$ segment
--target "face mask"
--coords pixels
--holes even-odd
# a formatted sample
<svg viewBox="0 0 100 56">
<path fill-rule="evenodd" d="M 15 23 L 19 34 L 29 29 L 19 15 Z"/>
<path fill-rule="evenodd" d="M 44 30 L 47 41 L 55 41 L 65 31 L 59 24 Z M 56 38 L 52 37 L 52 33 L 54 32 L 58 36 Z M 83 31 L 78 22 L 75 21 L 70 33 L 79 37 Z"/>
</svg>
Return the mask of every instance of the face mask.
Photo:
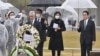
<svg viewBox="0 0 100 56">
<path fill-rule="evenodd" d="M 61 17 L 59 16 L 55 16 L 55 19 L 59 19 Z"/>
<path fill-rule="evenodd" d="M 39 18 L 42 16 L 40 14 L 36 14 L 36 17 Z"/>
<path fill-rule="evenodd" d="M 14 16 L 10 16 L 10 19 L 14 19 L 16 17 Z"/>
</svg>

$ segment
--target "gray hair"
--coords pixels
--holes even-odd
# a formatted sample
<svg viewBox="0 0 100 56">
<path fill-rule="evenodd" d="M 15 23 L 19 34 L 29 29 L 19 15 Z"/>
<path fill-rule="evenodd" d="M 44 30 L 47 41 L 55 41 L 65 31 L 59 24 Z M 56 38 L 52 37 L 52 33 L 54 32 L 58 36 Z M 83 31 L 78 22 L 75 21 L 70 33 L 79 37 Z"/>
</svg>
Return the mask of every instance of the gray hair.
<svg viewBox="0 0 100 56">
<path fill-rule="evenodd" d="M 29 11 L 29 14 L 31 14 L 35 15 L 35 11 Z"/>
</svg>

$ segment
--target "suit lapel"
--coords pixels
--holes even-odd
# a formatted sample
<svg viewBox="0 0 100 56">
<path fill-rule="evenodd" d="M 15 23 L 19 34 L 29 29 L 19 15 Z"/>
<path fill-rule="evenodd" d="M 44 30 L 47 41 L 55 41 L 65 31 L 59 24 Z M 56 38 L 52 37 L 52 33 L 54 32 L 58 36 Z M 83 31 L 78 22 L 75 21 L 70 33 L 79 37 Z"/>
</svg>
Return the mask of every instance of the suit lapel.
<svg viewBox="0 0 100 56">
<path fill-rule="evenodd" d="M 36 18 L 33 25 L 35 26 L 37 23 L 37 21 Z"/>
<path fill-rule="evenodd" d="M 84 19 L 82 22 L 82 27 L 84 31 Z"/>
</svg>

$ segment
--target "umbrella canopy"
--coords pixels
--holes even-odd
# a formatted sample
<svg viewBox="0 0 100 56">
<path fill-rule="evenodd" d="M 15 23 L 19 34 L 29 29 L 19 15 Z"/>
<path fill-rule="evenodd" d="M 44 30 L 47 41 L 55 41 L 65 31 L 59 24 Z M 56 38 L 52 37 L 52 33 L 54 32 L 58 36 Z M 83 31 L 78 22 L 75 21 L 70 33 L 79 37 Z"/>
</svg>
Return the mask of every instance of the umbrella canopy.
<svg viewBox="0 0 100 56">
<path fill-rule="evenodd" d="M 4 2 L 0 1 L 0 10 L 2 10 L 9 9 L 9 8 Z"/>
<path fill-rule="evenodd" d="M 55 6 L 60 6 L 62 2 L 59 0 L 32 0 L 28 6 L 33 6 L 38 7 L 42 7 Z"/>
<path fill-rule="evenodd" d="M 66 7 L 62 6 L 61 7 L 57 6 L 58 7 L 48 7 L 46 10 L 46 12 L 50 14 L 50 15 L 54 15 L 55 12 L 58 11 L 62 14 L 62 18 L 65 18 L 71 15 L 75 15 L 73 16 L 78 17 L 78 15 L 76 11 L 70 6 L 67 5 Z"/>
<path fill-rule="evenodd" d="M 18 14 L 19 13 L 19 9 L 18 9 L 11 4 L 9 3 L 5 3 L 1 1 L 0 2 L 0 10 L 9 10 L 15 12 L 15 14 Z M 3 13 L 3 12 L 2 11 L 2 13 Z"/>
<path fill-rule="evenodd" d="M 10 3 L 4 3 L 10 8 L 7 10 L 12 11 L 17 15 L 20 11 L 18 10 L 20 9 L 18 9 Z"/>
<path fill-rule="evenodd" d="M 5 3 L 6 7 L 10 7 L 8 8 L 13 7 L 15 7 L 10 3 Z"/>
<path fill-rule="evenodd" d="M 1 1 L 0 2 L 0 10 L 4 10 L 9 9 L 12 7 L 15 7 L 13 5 L 9 3 L 5 3 Z"/>
<path fill-rule="evenodd" d="M 90 0 L 66 0 L 63 5 L 69 5 L 74 8 L 97 8 L 97 6 Z"/>
<path fill-rule="evenodd" d="M 20 11 L 19 9 L 15 7 L 11 7 L 10 9 L 9 7 L 9 10 L 14 12 L 16 16 Z"/>
</svg>

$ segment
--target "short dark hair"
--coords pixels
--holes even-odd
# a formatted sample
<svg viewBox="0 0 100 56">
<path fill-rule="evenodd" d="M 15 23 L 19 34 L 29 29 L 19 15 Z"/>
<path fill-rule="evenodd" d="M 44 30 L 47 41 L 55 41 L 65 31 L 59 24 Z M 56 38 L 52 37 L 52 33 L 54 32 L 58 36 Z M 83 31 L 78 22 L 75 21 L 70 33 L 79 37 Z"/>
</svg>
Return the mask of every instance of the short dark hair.
<svg viewBox="0 0 100 56">
<path fill-rule="evenodd" d="M 87 13 L 85 14 L 89 15 L 89 12 L 87 11 L 83 11 L 83 13 Z"/>
<path fill-rule="evenodd" d="M 39 11 L 42 15 L 43 11 L 40 9 L 36 9 L 36 11 Z"/>
<path fill-rule="evenodd" d="M 57 13 L 58 14 L 61 16 L 61 13 L 58 11 L 54 13 L 54 17 Z"/>
<path fill-rule="evenodd" d="M 12 13 L 16 14 L 13 12 L 10 12 L 8 15 L 9 18 L 10 16 L 11 13 Z"/>
</svg>

